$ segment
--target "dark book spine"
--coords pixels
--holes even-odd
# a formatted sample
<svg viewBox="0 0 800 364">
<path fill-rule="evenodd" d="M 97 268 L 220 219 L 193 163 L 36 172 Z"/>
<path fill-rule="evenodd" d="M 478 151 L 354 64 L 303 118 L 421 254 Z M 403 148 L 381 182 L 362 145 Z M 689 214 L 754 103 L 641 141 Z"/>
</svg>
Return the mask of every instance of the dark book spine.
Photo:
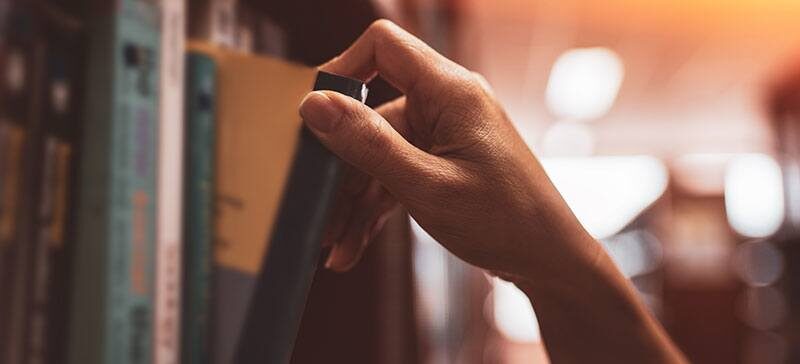
<svg viewBox="0 0 800 364">
<path fill-rule="evenodd" d="M 60 298 L 53 295 L 53 280 L 56 276 L 55 265 L 65 244 L 67 186 L 72 148 L 70 144 L 58 138 L 47 136 L 44 143 L 41 178 L 37 216 L 37 233 L 33 241 L 31 287 L 31 291 L 29 295 L 25 351 L 25 363 L 39 363 L 50 362 L 48 352 L 52 347 L 48 333 L 58 325 L 53 321 L 57 318 L 50 315 L 50 309 L 56 299 L 59 305 L 65 303 Z"/>
<path fill-rule="evenodd" d="M 0 195 L 0 248 L 0 292 L 3 292 L 4 297 L 0 302 L 0 358 L 4 363 L 9 357 L 11 348 L 12 312 L 13 303 L 17 300 L 16 291 L 13 282 L 15 264 L 13 259 L 16 248 L 15 242 L 19 224 L 19 213 L 21 202 L 20 193 L 22 185 L 22 178 L 21 173 L 22 167 L 23 147 L 27 131 L 20 126 L 5 122 L 0 122 Z"/>
<path fill-rule="evenodd" d="M 263 262 L 247 312 L 242 331 L 238 340 L 234 363 L 289 363 L 307 297 L 319 259 L 322 235 L 338 182 L 340 170 L 338 159 L 323 146 L 310 131 L 303 126 L 269 245 L 269 250 Z M 320 71 L 313 89 L 337 91 L 364 102 L 366 97 L 366 87 L 362 82 Z"/>
<path fill-rule="evenodd" d="M 209 335 L 210 311 L 211 270 L 213 247 L 213 222 L 215 136 L 216 63 L 209 57 L 199 53 L 191 53 L 187 55 L 186 98 L 186 129 L 185 158 L 184 239 L 182 325 L 182 362 L 189 364 L 201 364 L 208 363 L 210 359 Z"/>
<path fill-rule="evenodd" d="M 36 165 L 38 169 L 36 184 L 37 198 L 33 221 L 34 226 L 29 265 L 30 287 L 28 291 L 24 363 L 61 363 L 66 353 L 66 324 L 69 308 L 69 289 L 71 274 L 69 258 L 74 239 L 72 219 L 74 215 L 72 192 L 76 167 L 76 141 L 80 128 L 81 83 L 83 63 L 83 48 L 82 27 L 81 22 L 53 4 L 36 8 L 44 47 L 44 64 L 38 98 L 40 107 L 38 123 L 40 130 Z"/>
<path fill-rule="evenodd" d="M 39 109 L 37 90 L 40 86 L 41 71 L 43 59 L 43 47 L 37 36 L 37 25 L 32 6 L 26 2 L 13 2 L 8 9 L 8 17 L 3 30 L 3 63 L 5 76 L 2 87 L 3 108 L 0 112 L 12 130 L 19 128 L 21 132 L 12 131 L 13 142 L 9 145 L 12 149 L 11 153 L 19 157 L 9 161 L 7 172 L 9 186 L 14 188 L 13 206 L 15 210 L 2 213 L 14 221 L 8 232 L 7 240 L 3 242 L 0 283 L 6 298 L 0 307 L 0 362 L 19 363 L 23 361 L 25 353 L 24 347 L 30 285 L 30 264 L 31 244 L 34 234 L 34 219 L 37 193 L 36 184 L 38 177 L 37 165 L 39 149 L 39 128 L 37 124 Z"/>
</svg>

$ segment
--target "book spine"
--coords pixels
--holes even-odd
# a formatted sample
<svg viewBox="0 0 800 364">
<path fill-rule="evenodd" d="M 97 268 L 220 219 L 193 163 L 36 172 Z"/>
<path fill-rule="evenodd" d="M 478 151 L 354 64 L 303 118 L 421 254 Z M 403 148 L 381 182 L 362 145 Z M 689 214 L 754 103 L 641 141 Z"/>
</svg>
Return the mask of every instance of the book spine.
<svg viewBox="0 0 800 364">
<path fill-rule="evenodd" d="M 2 196 L 0 203 L 0 291 L 4 292 L 4 299 L 0 300 L 0 361 L 9 362 L 11 338 L 12 304 L 15 299 L 12 281 L 14 270 L 13 252 L 19 224 L 18 212 L 21 206 L 20 194 L 21 190 L 21 176 L 23 152 L 26 136 L 26 131 L 18 125 L 4 122 L 0 124 L 2 135 L 0 161 L 2 165 L 0 173 L 0 192 Z"/>
<path fill-rule="evenodd" d="M 0 122 L 0 197 L 0 240 L 0 252 L 4 251 L 11 242 L 15 234 L 16 222 L 16 212 L 18 207 L 19 175 L 21 164 L 22 147 L 25 134 L 23 129 L 16 125 L 8 123 L 4 120 Z"/>
<path fill-rule="evenodd" d="M 50 360 L 49 349 L 54 348 L 56 343 L 48 343 L 50 326 L 55 326 L 54 317 L 49 316 L 52 300 L 61 298 L 51 296 L 53 287 L 52 283 L 55 264 L 54 259 L 58 257 L 65 244 L 66 194 L 72 148 L 69 144 L 49 135 L 45 140 L 42 167 L 42 175 L 37 224 L 37 235 L 34 241 L 32 287 L 27 327 L 27 337 L 25 363 L 58 362 Z"/>
<path fill-rule="evenodd" d="M 18 2 L 11 5 L 4 44 L 8 52 L 4 55 L 6 77 L 3 92 L 5 110 L 2 111 L 9 121 L 24 129 L 24 136 L 20 146 L 19 167 L 15 172 L 18 184 L 15 206 L 13 236 L 5 249 L 1 281 L 8 298 L 2 309 L 0 323 L 0 361 L 12 363 L 23 362 L 25 354 L 26 320 L 29 310 L 28 300 L 31 289 L 31 255 L 34 236 L 34 223 L 37 192 L 38 171 L 37 164 L 39 149 L 39 127 L 37 122 L 40 109 L 38 91 L 41 85 L 42 65 L 44 58 L 42 41 L 37 38 L 38 26 L 32 7 L 28 3 Z"/>
<path fill-rule="evenodd" d="M 89 24 L 90 36 L 87 68 L 93 70 L 87 73 L 86 83 L 87 89 L 85 108 L 86 112 L 82 137 L 83 141 L 81 148 L 78 222 L 77 238 L 74 250 L 74 281 L 71 302 L 72 309 L 69 326 L 68 362 L 73 364 L 86 363 L 104 363 L 104 354 L 108 339 L 103 328 L 108 315 L 106 302 L 107 286 L 110 281 L 106 276 L 109 264 L 107 257 L 115 242 L 108 240 L 108 233 L 110 229 L 110 168 L 112 117 L 112 73 L 115 61 L 113 27 L 115 23 L 108 9 L 97 9 L 92 15 L 97 20 Z"/>
<path fill-rule="evenodd" d="M 181 243 L 183 147 L 183 102 L 185 42 L 185 0 L 161 0 L 161 23 L 160 106 L 158 174 L 158 221 L 156 242 L 157 247 L 156 300 L 154 343 L 154 364 L 174 364 L 179 362 L 180 344 L 180 316 L 181 270 L 182 248 Z"/>
<path fill-rule="evenodd" d="M 210 13 L 208 39 L 213 43 L 229 47 L 235 48 L 237 43 L 237 10 L 238 0 L 210 0 Z"/>
<path fill-rule="evenodd" d="M 199 53 L 189 53 L 187 57 L 186 102 L 186 146 L 184 217 L 184 278 L 182 327 L 182 362 L 189 364 L 204 364 L 209 362 L 210 354 L 209 324 L 210 320 L 211 263 L 213 248 L 213 191 L 215 148 L 215 131 L 216 65 L 212 59 Z"/>
<path fill-rule="evenodd" d="M 190 15 L 188 22 L 189 35 L 193 38 L 202 39 L 223 47 L 235 48 L 237 44 L 237 15 L 238 0 L 190 0 L 191 4 Z"/>
<path fill-rule="evenodd" d="M 107 363 L 149 363 L 152 359 L 151 353 L 153 325 L 153 285 L 155 265 L 155 233 L 157 124 L 158 116 L 158 57 L 160 36 L 156 16 L 145 21 L 133 16 L 124 16 L 119 18 L 115 51 L 117 60 L 114 72 L 114 114 L 112 118 L 112 152 L 110 197 L 111 217 L 109 267 L 108 315 L 106 334 L 110 341 L 106 353 Z M 148 1 L 129 1 L 130 5 L 140 7 L 153 5 Z"/>
<path fill-rule="evenodd" d="M 160 25 L 159 11 L 154 2 L 146 0 L 125 0 L 114 2 L 98 0 L 92 10 L 100 13 L 90 17 L 96 23 L 92 32 L 89 89 L 82 158 L 81 208 L 75 269 L 74 315 L 71 326 L 70 359 L 72 363 L 148 363 L 152 361 L 155 259 L 156 168 L 158 104 Z"/>
<path fill-rule="evenodd" d="M 250 8 L 247 3 L 243 3 L 237 5 L 235 13 L 236 17 L 235 34 L 235 49 L 243 53 L 253 53 L 255 49 L 255 35 L 257 15 L 257 11 Z"/>
<path fill-rule="evenodd" d="M 0 72 L 6 76 L 0 84 L 0 292 L 9 292 L 0 302 L 0 362 L 7 360 L 10 347 L 11 315 L 12 302 L 14 297 L 9 295 L 13 290 L 12 283 L 13 250 L 18 231 L 19 211 L 22 203 L 20 197 L 23 148 L 27 134 L 24 128 L 25 108 L 19 108 L 21 104 L 27 103 L 26 70 L 26 60 L 28 53 L 25 48 L 14 42 L 14 35 L 7 27 L 7 22 L 10 11 L 8 3 L 4 3 L 0 9 Z"/>
<path fill-rule="evenodd" d="M 31 281 L 27 304 L 25 358 L 25 363 L 57 363 L 63 361 L 66 348 L 66 324 L 69 308 L 68 301 L 71 272 L 69 264 L 71 250 L 74 240 L 72 219 L 74 212 L 70 191 L 73 187 L 75 174 L 75 145 L 80 125 L 81 82 L 83 63 L 83 43 L 81 22 L 52 6 L 49 11 L 38 14 L 45 46 L 45 63 L 43 72 L 42 85 L 39 90 L 41 139 L 40 152 L 36 164 L 40 169 L 37 182 L 38 196 L 34 221 L 35 233 L 31 246 L 32 251 L 30 269 Z"/>
</svg>

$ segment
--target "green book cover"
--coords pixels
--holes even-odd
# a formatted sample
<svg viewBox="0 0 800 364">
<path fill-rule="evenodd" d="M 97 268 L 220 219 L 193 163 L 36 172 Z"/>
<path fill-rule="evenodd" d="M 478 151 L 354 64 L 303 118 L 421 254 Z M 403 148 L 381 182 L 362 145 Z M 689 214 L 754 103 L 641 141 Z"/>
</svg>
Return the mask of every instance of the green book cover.
<svg viewBox="0 0 800 364">
<path fill-rule="evenodd" d="M 96 0 L 92 7 L 88 72 L 87 117 L 84 126 L 78 236 L 75 254 L 75 284 L 70 333 L 70 362 L 77 364 L 106 363 L 134 364 L 152 362 L 155 249 L 155 208 L 158 105 L 158 56 L 160 41 L 158 3 L 147 0 L 130 0 L 112 1 Z"/>
<path fill-rule="evenodd" d="M 190 52 L 186 58 L 186 120 L 184 212 L 184 280 L 182 314 L 182 363 L 199 364 L 209 362 L 209 330 L 212 246 L 213 240 L 213 192 L 215 148 L 215 110 L 216 64 L 211 58 L 202 54 Z"/>
</svg>

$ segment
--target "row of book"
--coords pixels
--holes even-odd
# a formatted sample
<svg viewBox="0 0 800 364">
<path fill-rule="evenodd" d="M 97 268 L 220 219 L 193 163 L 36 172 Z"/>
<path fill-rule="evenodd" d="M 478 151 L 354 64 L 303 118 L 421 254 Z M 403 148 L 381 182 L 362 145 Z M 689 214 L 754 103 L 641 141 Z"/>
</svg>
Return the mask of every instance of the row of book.
<svg viewBox="0 0 800 364">
<path fill-rule="evenodd" d="M 237 13 L 234 0 L 183 1 L 179 0 L 0 0 L 0 293 L 0 363 L 230 363 L 277 210 L 301 125 L 295 106 L 313 85 L 314 69 L 248 53 L 257 38 L 278 53 L 281 38 L 275 27 Z"/>
<path fill-rule="evenodd" d="M 80 134 L 78 119 L 82 117 L 80 88 L 76 86 L 85 71 L 78 56 L 84 46 L 82 24 L 78 18 L 60 11 L 52 4 L 34 4 L 4 1 L 0 9 L 0 24 L 2 28 L 2 86 L 0 92 L 0 231 L 0 340 L 1 361 L 5 363 L 42 362 L 51 351 L 56 357 L 64 354 L 68 308 L 63 302 L 69 294 L 71 264 L 67 247 L 75 233 L 72 190 L 77 171 L 76 162 L 81 156 L 76 144 Z"/>
</svg>

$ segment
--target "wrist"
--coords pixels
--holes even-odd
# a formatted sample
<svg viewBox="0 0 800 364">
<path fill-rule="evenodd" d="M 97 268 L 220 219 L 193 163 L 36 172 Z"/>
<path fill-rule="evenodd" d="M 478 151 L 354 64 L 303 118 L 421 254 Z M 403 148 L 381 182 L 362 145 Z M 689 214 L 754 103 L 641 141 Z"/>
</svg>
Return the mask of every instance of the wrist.
<svg viewBox="0 0 800 364">
<path fill-rule="evenodd" d="M 577 247 L 582 247 L 587 254 L 569 254 L 559 262 L 547 265 L 545 269 L 530 269 L 524 272 L 506 277 L 528 296 L 537 315 L 541 332 L 554 362 L 586 362 L 590 358 L 585 356 L 591 352 L 591 360 L 598 362 L 617 362 L 621 353 L 639 363 L 645 358 L 653 362 L 683 362 L 681 354 L 670 342 L 663 330 L 641 302 L 634 289 L 599 243 L 589 237 L 579 242 L 571 242 Z M 584 352 L 574 350 L 574 342 L 591 343 Z"/>
<path fill-rule="evenodd" d="M 555 218 L 550 222 L 527 227 L 515 238 L 516 242 L 514 246 L 521 247 L 516 255 L 518 258 L 517 262 L 508 273 L 515 277 L 524 285 L 551 284 L 559 286 L 564 285 L 572 286 L 581 284 L 616 272 L 616 267 L 599 242 L 590 235 L 568 210 L 569 215 Z"/>
<path fill-rule="evenodd" d="M 523 258 L 529 264 L 522 264 L 504 278 L 518 286 L 533 302 L 535 306 L 547 306 L 556 309 L 571 307 L 585 309 L 600 308 L 596 306 L 597 300 L 632 307 L 638 306 L 638 302 L 633 289 L 601 244 L 591 236 L 575 221 L 576 226 L 565 226 L 559 231 L 555 229 L 555 234 L 543 244 L 528 244 Z"/>
</svg>

